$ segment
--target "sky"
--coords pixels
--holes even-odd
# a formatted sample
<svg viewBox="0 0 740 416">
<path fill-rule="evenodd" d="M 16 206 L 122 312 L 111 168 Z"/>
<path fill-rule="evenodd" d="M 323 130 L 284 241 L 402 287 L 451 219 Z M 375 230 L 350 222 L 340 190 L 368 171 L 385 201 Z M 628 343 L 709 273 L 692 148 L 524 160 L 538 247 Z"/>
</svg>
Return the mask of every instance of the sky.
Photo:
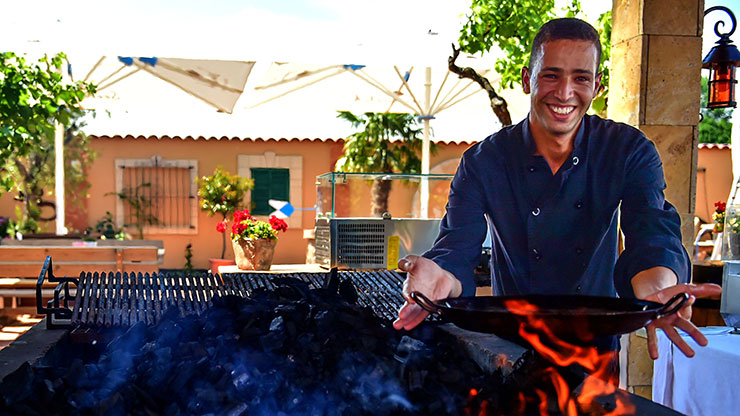
<svg viewBox="0 0 740 416">
<path fill-rule="evenodd" d="M 93 55 L 158 56 L 207 59 L 270 60 L 313 62 L 342 59 L 358 61 L 399 61 L 407 58 L 440 54 L 445 59 L 451 43 L 456 40 L 471 0 L 256 0 L 115 0 L 0 0 L 5 19 L 0 27 L 0 38 L 4 47 L 16 51 L 42 51 L 52 53 L 62 49 L 69 54 L 84 53 Z M 594 21 L 599 14 L 611 8 L 612 0 L 581 0 L 587 20 Z M 722 12 L 713 12 L 705 19 L 705 54 L 716 39 L 712 31 L 713 22 L 719 17 L 726 19 Z M 740 13 L 740 0 L 705 0 L 705 9 L 715 5 L 725 5 Z M 556 4 L 563 6 L 568 0 L 557 0 Z"/>
<path fill-rule="evenodd" d="M 26 18 L 3 22 L 0 33 L 4 41 L 10 40 L 19 48 L 43 45 L 47 48 L 83 49 L 90 52 L 117 55 L 187 57 L 233 59 L 253 59 L 268 56 L 278 59 L 303 59 L 361 51 L 374 54 L 393 54 L 398 49 L 423 49 L 432 35 L 445 45 L 457 38 L 464 14 L 469 8 L 469 0 L 375 0 L 370 2 L 354 0 L 191 0 L 137 0 L 121 1 L 99 0 L 2 0 L 4 16 L 26 16 Z M 582 1 L 584 9 L 594 16 L 610 7 L 611 1 Z"/>
</svg>

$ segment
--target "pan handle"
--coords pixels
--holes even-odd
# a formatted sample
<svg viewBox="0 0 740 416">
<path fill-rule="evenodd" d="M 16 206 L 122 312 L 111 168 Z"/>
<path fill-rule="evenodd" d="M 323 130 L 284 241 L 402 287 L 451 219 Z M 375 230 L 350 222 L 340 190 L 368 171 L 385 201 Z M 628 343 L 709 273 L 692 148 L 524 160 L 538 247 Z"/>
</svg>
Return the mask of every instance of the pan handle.
<svg viewBox="0 0 740 416">
<path fill-rule="evenodd" d="M 679 293 L 670 299 L 658 312 L 658 318 L 676 313 L 679 310 L 683 307 L 685 303 L 689 300 L 690 296 L 686 293 Z"/>
<path fill-rule="evenodd" d="M 408 294 L 418 305 L 428 312 L 434 314 L 439 314 L 439 306 L 437 305 L 424 295 L 420 292 L 416 291 L 413 291 Z"/>
</svg>

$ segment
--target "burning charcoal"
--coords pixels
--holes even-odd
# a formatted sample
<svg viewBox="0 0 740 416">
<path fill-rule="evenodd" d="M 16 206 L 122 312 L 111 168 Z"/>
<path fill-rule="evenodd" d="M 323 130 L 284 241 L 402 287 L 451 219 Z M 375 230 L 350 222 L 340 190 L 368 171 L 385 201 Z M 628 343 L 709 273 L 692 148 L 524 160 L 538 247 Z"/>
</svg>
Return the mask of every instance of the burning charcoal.
<svg viewBox="0 0 740 416">
<path fill-rule="evenodd" d="M 41 413 L 38 409 L 34 409 L 31 404 L 23 403 L 16 403 L 7 409 L 7 414 L 5 410 L 0 408 L 0 414 L 32 416 L 41 415 L 46 413 Z"/>
<path fill-rule="evenodd" d="M 174 305 L 171 305 L 165 309 L 160 317 L 160 321 L 153 328 L 157 328 L 163 323 L 170 323 L 178 319 L 180 315 L 180 311 L 178 307 Z"/>
<path fill-rule="evenodd" d="M 518 414 L 516 380 L 504 378 L 502 374 L 486 375 L 460 351 L 454 342 L 429 324 L 408 332 L 396 332 L 387 320 L 377 318 L 370 309 L 348 303 L 357 297 L 351 280 L 340 280 L 333 292 L 324 288 L 312 290 L 303 282 L 292 279 L 275 279 L 276 290 L 255 290 L 249 299 L 233 296 L 216 297 L 209 308 L 199 315 L 181 316 L 179 308 L 169 307 L 158 323 L 150 327 L 138 324 L 126 330 L 100 329 L 99 339 L 112 341 L 71 346 L 69 342 L 59 342 L 44 359 L 44 366 L 30 369 L 26 398 L 17 405 L 27 412 L 42 412 L 52 401 L 57 414 L 164 415 L 206 414 L 231 415 L 253 414 L 358 415 L 402 415 Z M 20 386 L 7 388 L 5 383 L 0 390 L 2 398 Z"/>
<path fill-rule="evenodd" d="M 78 388 L 81 384 L 86 383 L 87 379 L 87 370 L 82 360 L 81 359 L 77 359 L 73 361 L 68 370 L 66 381 L 73 387 Z"/>
<path fill-rule="evenodd" d="M 339 284 L 338 292 L 342 299 L 351 304 L 355 304 L 358 298 L 358 294 L 356 290 L 354 285 L 350 279 L 344 279 Z"/>
<path fill-rule="evenodd" d="M 121 416 L 126 415 L 125 405 L 124 405 L 122 397 L 119 393 L 114 393 L 109 397 L 99 402 L 92 408 L 92 412 L 94 415 L 107 416 Z"/>
<path fill-rule="evenodd" d="M 128 329 L 127 331 L 110 342 L 108 346 L 108 351 L 116 351 L 119 353 L 133 353 L 139 350 L 139 349 L 144 343 L 146 339 L 147 328 L 145 323 L 141 321 Z"/>
<path fill-rule="evenodd" d="M 161 320 L 155 329 L 151 331 L 154 335 L 153 339 L 159 347 L 173 347 L 180 340 L 183 329 L 175 322 L 168 320 Z"/>
<path fill-rule="evenodd" d="M 338 275 L 338 271 L 336 267 L 335 267 L 330 270 L 330 273 L 327 277 L 324 283 L 324 289 L 331 293 L 338 293 L 339 288 L 340 284 L 340 279 Z"/>
<path fill-rule="evenodd" d="M 181 391 L 195 373 L 193 367 L 190 363 L 186 363 L 180 362 L 177 366 L 176 370 L 172 374 L 167 384 L 171 390 L 176 391 Z"/>
<path fill-rule="evenodd" d="M 17 370 L 7 376 L 3 384 L 3 388 L 0 390 L 0 394 L 7 405 L 20 402 L 31 396 L 33 392 L 32 387 L 34 380 L 34 373 L 29 363 L 23 363 Z"/>
<path fill-rule="evenodd" d="M 287 300 L 292 300 L 311 299 L 313 295 L 307 283 L 294 278 L 281 277 L 281 278 L 274 279 L 273 283 L 278 286 L 273 293 Z"/>
</svg>

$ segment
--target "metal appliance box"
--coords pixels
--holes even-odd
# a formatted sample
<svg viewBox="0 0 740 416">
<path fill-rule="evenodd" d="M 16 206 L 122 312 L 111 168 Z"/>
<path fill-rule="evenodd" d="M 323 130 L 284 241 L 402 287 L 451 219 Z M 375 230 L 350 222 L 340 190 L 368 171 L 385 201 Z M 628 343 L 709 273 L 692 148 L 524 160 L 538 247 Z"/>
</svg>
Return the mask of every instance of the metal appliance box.
<svg viewBox="0 0 740 416">
<path fill-rule="evenodd" d="M 722 290 L 720 312 L 727 326 L 740 327 L 740 260 L 725 260 L 723 270 Z"/>
<path fill-rule="evenodd" d="M 433 246 L 439 230 L 440 219 L 398 218 L 391 219 L 373 218 L 318 218 L 316 222 L 316 231 L 315 250 L 317 263 L 323 266 L 353 269 L 395 269 L 399 259 L 409 254 L 421 254 Z"/>
</svg>

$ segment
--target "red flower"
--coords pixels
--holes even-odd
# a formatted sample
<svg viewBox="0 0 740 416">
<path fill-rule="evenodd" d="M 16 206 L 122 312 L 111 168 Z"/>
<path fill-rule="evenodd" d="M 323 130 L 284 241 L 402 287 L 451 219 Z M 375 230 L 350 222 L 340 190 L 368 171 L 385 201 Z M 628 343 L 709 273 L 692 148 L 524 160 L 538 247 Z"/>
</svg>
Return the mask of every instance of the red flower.
<svg viewBox="0 0 740 416">
<path fill-rule="evenodd" d="M 235 211 L 233 215 L 233 218 L 236 223 L 240 222 L 243 220 L 251 220 L 254 218 L 248 213 L 250 212 L 246 209 L 245 209 L 241 211 Z"/>
<path fill-rule="evenodd" d="M 283 220 L 279 218 L 278 219 L 275 215 L 271 215 L 269 219 L 270 224 L 273 229 L 279 231 L 283 231 L 283 232 L 287 230 L 287 223 Z"/>
<path fill-rule="evenodd" d="M 226 222 L 224 221 L 217 223 L 216 230 L 221 233 L 224 233 L 226 230 Z"/>
<path fill-rule="evenodd" d="M 717 213 L 721 213 L 725 212 L 726 208 L 726 202 L 719 201 L 714 204 L 715 208 L 716 206 L 716 211 Z"/>
</svg>

